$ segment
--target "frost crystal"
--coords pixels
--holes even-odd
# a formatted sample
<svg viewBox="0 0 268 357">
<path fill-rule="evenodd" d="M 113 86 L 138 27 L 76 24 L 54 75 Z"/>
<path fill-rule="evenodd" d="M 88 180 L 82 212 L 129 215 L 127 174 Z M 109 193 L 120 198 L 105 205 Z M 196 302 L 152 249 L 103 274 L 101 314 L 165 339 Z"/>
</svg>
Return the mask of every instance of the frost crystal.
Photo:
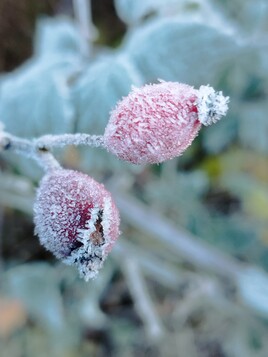
<svg viewBox="0 0 268 357">
<path fill-rule="evenodd" d="M 226 115 L 228 109 L 229 97 L 223 96 L 222 92 L 216 92 L 212 87 L 208 86 L 201 86 L 199 90 L 198 97 L 196 103 L 198 110 L 198 116 L 199 120 L 203 125 L 207 126 L 220 120 L 222 116 Z"/>
<path fill-rule="evenodd" d="M 36 230 L 41 243 L 58 258 L 68 265 L 75 265 L 78 269 L 81 275 L 87 280 L 94 277 L 102 266 L 107 256 L 119 234 L 119 214 L 113 202 L 110 194 L 104 187 L 85 174 L 71 170 L 57 169 L 47 174 L 43 179 L 37 192 L 37 197 L 34 207 Z"/>
</svg>

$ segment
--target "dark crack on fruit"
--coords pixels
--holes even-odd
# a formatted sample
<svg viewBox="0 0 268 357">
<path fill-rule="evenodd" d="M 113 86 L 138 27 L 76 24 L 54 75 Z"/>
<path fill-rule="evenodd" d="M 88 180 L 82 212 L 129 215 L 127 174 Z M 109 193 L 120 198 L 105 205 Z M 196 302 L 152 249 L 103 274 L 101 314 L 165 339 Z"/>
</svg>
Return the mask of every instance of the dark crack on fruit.
<svg viewBox="0 0 268 357">
<path fill-rule="evenodd" d="M 102 222 L 103 214 L 103 210 L 100 210 L 98 213 L 98 217 L 95 224 L 95 228 L 96 228 L 95 232 L 91 233 L 90 235 L 90 239 L 94 245 L 99 246 L 103 245 L 105 242 L 103 229 Z"/>
</svg>

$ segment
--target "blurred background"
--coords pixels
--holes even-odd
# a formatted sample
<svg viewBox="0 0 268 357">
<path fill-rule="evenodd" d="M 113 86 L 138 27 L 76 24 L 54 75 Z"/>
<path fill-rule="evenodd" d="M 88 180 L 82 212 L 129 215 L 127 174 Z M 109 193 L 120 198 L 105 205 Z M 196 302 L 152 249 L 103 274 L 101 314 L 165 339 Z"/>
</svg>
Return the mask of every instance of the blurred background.
<svg viewBox="0 0 268 357">
<path fill-rule="evenodd" d="M 56 152 L 56 156 L 64 166 L 85 172 L 106 185 L 114 195 L 121 213 L 121 235 L 113 251 L 96 279 L 87 283 L 80 279 L 75 270 L 60 263 L 40 245 L 34 233 L 32 206 L 35 193 L 42 171 L 29 159 L 5 153 L 0 158 L 0 357 L 106 357 L 254 357 L 268 357 L 268 52 L 268 4 L 266 0 L 69 0 L 0 0 L 0 120 L 5 124 L 5 130 L 21 137 L 34 138 L 42 135 L 79 132 L 102 134 L 109 118 L 109 113 L 119 99 L 129 93 L 131 87 L 156 82 L 160 79 L 187 83 L 196 87 L 209 84 L 230 97 L 230 107 L 227 117 L 212 127 L 202 129 L 198 137 L 183 156 L 159 165 L 135 166 L 120 161 L 100 149 L 66 147 Z"/>
</svg>

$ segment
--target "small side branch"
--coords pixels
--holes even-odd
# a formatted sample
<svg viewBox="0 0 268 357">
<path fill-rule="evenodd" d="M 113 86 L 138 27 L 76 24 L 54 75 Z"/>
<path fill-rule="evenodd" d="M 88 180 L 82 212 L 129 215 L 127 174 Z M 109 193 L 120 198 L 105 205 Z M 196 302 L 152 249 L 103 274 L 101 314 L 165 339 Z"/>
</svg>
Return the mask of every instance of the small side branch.
<svg viewBox="0 0 268 357">
<path fill-rule="evenodd" d="M 74 12 L 75 17 L 79 26 L 80 32 L 83 38 L 85 39 L 84 46 L 82 49 L 84 53 L 85 56 L 89 56 L 91 51 L 91 42 L 97 38 L 97 31 L 95 26 L 92 21 L 91 0 L 73 0 L 73 4 Z"/>
<path fill-rule="evenodd" d="M 116 202 L 126 221 L 140 229 L 148 233 L 154 237 L 154 239 L 169 246 L 185 260 L 190 262 L 196 266 L 206 270 L 213 271 L 218 274 L 225 277 L 235 279 L 239 276 L 244 269 L 243 265 L 234 259 L 194 236 L 185 230 L 175 227 L 173 223 L 161 216 L 151 209 L 140 202 L 136 199 L 126 194 L 122 194 L 117 191 L 114 195 Z"/>
<path fill-rule="evenodd" d="M 103 147 L 103 136 L 98 135 L 80 134 L 81 133 L 73 134 L 51 135 L 45 135 L 33 140 L 19 138 L 4 131 L 0 128 L 0 151 L 12 151 L 30 158 L 34 159 L 39 165 L 43 167 L 45 171 L 60 168 L 60 165 L 53 155 L 50 150 L 55 147 L 63 147 L 67 145 L 86 145 L 92 147 Z"/>
<path fill-rule="evenodd" d="M 156 311 L 153 303 L 151 299 L 145 282 L 141 272 L 137 263 L 134 259 L 123 259 L 122 270 L 126 277 L 126 280 L 134 300 L 135 306 L 140 317 L 143 321 L 149 337 L 153 340 L 156 341 L 164 335 L 164 329 Z"/>
<path fill-rule="evenodd" d="M 11 151 L 25 156 L 31 158 L 37 162 L 39 166 L 40 166 L 46 171 L 54 169 L 60 168 L 60 164 L 55 158 L 47 149 L 41 150 L 34 145 L 32 141 L 25 139 L 19 138 L 3 131 L 0 131 L 0 151 Z"/>
<path fill-rule="evenodd" d="M 46 149 L 48 150 L 53 148 L 54 147 L 63 147 L 67 145 L 86 145 L 92 147 L 99 147 L 103 146 L 103 136 L 77 133 L 78 134 L 73 134 L 51 135 L 46 135 L 34 140 L 34 144 L 37 148 L 42 149 Z"/>
</svg>

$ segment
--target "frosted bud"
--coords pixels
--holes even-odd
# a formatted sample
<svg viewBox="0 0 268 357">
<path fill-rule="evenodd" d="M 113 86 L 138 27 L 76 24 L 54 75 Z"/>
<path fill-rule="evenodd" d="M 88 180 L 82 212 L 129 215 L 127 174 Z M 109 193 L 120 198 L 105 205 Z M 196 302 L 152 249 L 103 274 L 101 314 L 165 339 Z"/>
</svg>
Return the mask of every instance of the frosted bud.
<svg viewBox="0 0 268 357">
<path fill-rule="evenodd" d="M 223 96 L 221 92 L 215 92 L 213 88 L 208 86 L 202 86 L 197 90 L 188 85 L 175 82 L 167 82 L 161 81 L 160 83 L 151 85 L 146 85 L 140 88 L 133 88 L 130 94 L 122 99 L 111 113 L 103 138 L 106 149 L 121 159 L 137 164 L 154 163 L 159 163 L 177 156 L 181 155 L 197 135 L 202 125 L 200 124 L 209 125 L 219 120 L 227 111 L 229 98 Z"/>
<path fill-rule="evenodd" d="M 39 238 L 42 245 L 65 263 L 69 265 L 75 265 L 78 269 L 81 276 L 88 280 L 94 277 L 102 266 L 104 261 L 109 253 L 119 234 L 119 214 L 110 194 L 103 185 L 98 183 L 87 175 L 73 170 L 57 169 L 46 174 L 43 178 L 37 191 L 36 200 L 34 206 L 34 213 L 35 231 Z"/>
</svg>

